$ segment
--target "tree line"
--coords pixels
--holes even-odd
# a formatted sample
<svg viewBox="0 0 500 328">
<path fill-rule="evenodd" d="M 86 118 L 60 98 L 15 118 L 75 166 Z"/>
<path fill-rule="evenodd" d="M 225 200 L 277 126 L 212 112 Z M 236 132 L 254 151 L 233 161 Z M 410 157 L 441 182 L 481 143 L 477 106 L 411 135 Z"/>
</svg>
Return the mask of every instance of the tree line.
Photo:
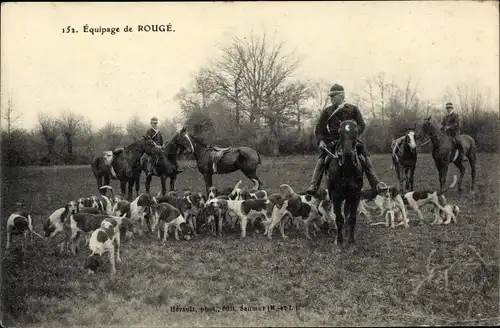
<svg viewBox="0 0 500 328">
<path fill-rule="evenodd" d="M 314 129 L 317 118 L 323 109 L 330 104 L 328 92 L 332 83 L 342 81 L 331 81 L 297 78 L 300 61 L 293 51 L 286 51 L 286 44 L 264 34 L 259 37 L 234 38 L 231 43 L 220 48 L 220 54 L 193 75 L 190 84 L 180 89 L 174 98 L 180 105 L 183 114 L 178 119 L 186 124 L 190 132 L 209 143 L 224 147 L 244 145 L 256 148 L 262 155 L 271 156 L 314 153 L 318 151 L 314 134 Z M 124 127 L 108 121 L 101 129 L 94 130 L 89 120 L 68 110 L 56 117 L 39 112 L 37 126 L 30 130 L 16 128 L 15 124 L 23 111 L 10 101 L 1 118 L 6 122 L 2 134 L 2 165 L 39 165 L 88 164 L 94 155 L 98 152 L 129 144 L 143 136 L 148 128 L 148 122 L 142 122 L 138 116 L 133 116 Z M 364 86 L 360 92 L 349 94 L 348 100 L 359 106 L 366 122 L 366 129 L 361 138 L 371 153 L 389 153 L 392 140 L 402 135 L 405 129 L 421 122 L 424 117 L 432 116 L 435 123 L 439 125 L 445 110 L 422 97 L 417 83 L 409 78 L 402 85 L 390 80 L 381 72 L 364 80 Z M 497 133 L 500 129 L 500 118 L 498 104 L 493 104 L 490 96 L 472 85 L 459 84 L 443 98 L 442 103 L 452 101 L 462 120 L 462 132 L 470 135 L 477 141 L 479 152 L 496 152 L 499 146 Z M 172 119 L 162 123 L 160 129 L 166 139 L 176 132 L 176 125 Z M 431 148 L 428 143 L 419 150 L 426 153 Z"/>
</svg>

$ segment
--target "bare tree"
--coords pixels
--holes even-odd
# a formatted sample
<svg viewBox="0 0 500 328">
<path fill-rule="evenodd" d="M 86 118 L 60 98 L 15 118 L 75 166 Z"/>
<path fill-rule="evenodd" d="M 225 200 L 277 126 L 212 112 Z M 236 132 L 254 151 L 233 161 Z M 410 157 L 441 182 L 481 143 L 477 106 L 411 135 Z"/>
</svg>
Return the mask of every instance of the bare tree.
<svg viewBox="0 0 500 328">
<path fill-rule="evenodd" d="M 274 101 L 269 98 L 275 96 L 295 71 L 299 63 L 294 57 L 293 53 L 285 53 L 285 43 L 270 40 L 265 33 L 262 37 L 251 36 L 247 38 L 234 38 L 230 46 L 222 49 L 223 57 L 215 63 L 212 71 L 217 93 L 225 99 L 237 105 L 238 111 L 247 115 L 250 122 L 260 127 L 264 105 Z"/>
<path fill-rule="evenodd" d="M 134 141 L 137 140 L 143 136 L 144 136 L 148 128 L 147 124 L 141 122 L 139 115 L 135 115 L 131 117 L 127 123 L 125 128 L 129 136 L 131 136 Z"/>
<path fill-rule="evenodd" d="M 59 134 L 59 129 L 57 119 L 44 113 L 38 113 L 38 130 L 44 139 L 46 143 L 47 149 L 47 156 L 49 159 L 53 159 L 55 143 Z"/>
<path fill-rule="evenodd" d="M 465 119 L 471 120 L 476 116 L 478 112 L 490 109 L 492 104 L 491 99 L 489 96 L 483 93 L 476 87 L 464 84 L 459 84 L 456 88 L 457 97 L 459 102 L 459 107 Z"/>
<path fill-rule="evenodd" d="M 99 128 L 98 134 L 103 142 L 105 142 L 110 149 L 113 149 L 123 144 L 124 135 L 124 131 L 122 126 L 114 124 L 113 122 L 107 122 L 100 130 Z"/>
<path fill-rule="evenodd" d="M 2 114 L 2 117 L 6 124 L 7 134 L 9 137 L 11 134 L 11 132 L 17 120 L 21 118 L 23 114 L 19 112 L 13 103 L 12 98 L 12 96 L 9 92 L 8 97 L 7 106 Z"/>
<path fill-rule="evenodd" d="M 299 133 L 301 132 L 304 121 L 311 118 L 312 114 L 309 108 L 305 107 L 305 103 L 312 97 L 312 92 L 309 88 L 307 84 L 299 81 L 299 82 L 292 84 L 288 91 L 289 93 L 291 114 L 293 117 L 292 121 L 294 125 L 296 125 Z"/>
<path fill-rule="evenodd" d="M 66 143 L 68 160 L 71 161 L 73 158 L 73 140 L 74 136 L 81 132 L 85 121 L 83 116 L 74 113 L 66 109 L 61 115 L 58 121 L 59 129 L 60 127 L 61 132 L 65 138 Z"/>
<path fill-rule="evenodd" d="M 309 89 L 312 102 L 312 106 L 316 111 L 318 115 L 322 110 L 329 105 L 330 101 L 330 97 L 328 95 L 330 86 L 326 82 L 322 81 L 319 81 L 310 83 Z"/>
</svg>

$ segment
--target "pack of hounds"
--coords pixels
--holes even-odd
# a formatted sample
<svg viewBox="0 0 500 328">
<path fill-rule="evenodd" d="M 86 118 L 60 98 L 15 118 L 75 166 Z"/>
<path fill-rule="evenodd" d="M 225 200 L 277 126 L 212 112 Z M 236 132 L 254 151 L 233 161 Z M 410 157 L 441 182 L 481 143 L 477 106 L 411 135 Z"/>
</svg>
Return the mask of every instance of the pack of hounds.
<svg viewBox="0 0 500 328">
<path fill-rule="evenodd" d="M 60 254 L 70 251 L 75 257 L 84 240 L 84 248 L 90 249 L 90 255 L 86 258 L 84 266 L 90 274 L 95 273 L 101 257 L 108 252 L 112 277 L 116 272 L 115 262 L 121 263 L 120 252 L 121 239 L 145 234 L 154 235 L 164 243 L 169 235 L 173 234 L 176 240 L 189 240 L 201 234 L 208 234 L 220 236 L 235 229 L 238 222 L 241 230 L 241 238 L 245 238 L 248 225 L 252 230 L 262 232 L 271 240 L 274 228 L 278 228 L 283 239 L 288 238 L 284 231 L 294 227 L 302 231 L 307 239 L 311 239 L 310 228 L 314 235 L 321 231 L 330 236 L 335 228 L 335 217 L 327 189 L 320 190 L 319 195 L 315 197 L 303 192 L 296 193 L 287 183 L 280 186 L 280 193 L 269 194 L 264 190 L 250 190 L 241 186 L 241 179 L 234 187 L 220 190 L 215 187 L 209 188 L 207 195 L 190 191 L 175 192 L 154 196 L 144 193 L 131 202 L 114 193 L 110 186 L 101 186 L 101 195 L 69 201 L 43 221 L 44 238 L 33 229 L 32 214 L 28 211 L 15 211 L 7 220 L 7 237 L 6 252 L 10 249 L 12 235 L 23 235 L 23 252 L 29 241 L 32 245 L 33 234 L 43 239 L 52 239 L 57 236 L 63 236 L 60 246 Z M 444 196 L 435 191 L 413 191 L 400 195 L 395 187 L 390 187 L 377 194 L 370 190 L 362 190 L 358 212 L 371 221 L 371 225 L 382 225 L 393 228 L 400 226 L 409 227 L 408 211 L 415 211 L 423 223 L 424 219 L 421 209 L 426 204 L 432 205 L 434 213 L 434 221 L 430 224 L 448 224 L 457 220 L 459 209 L 457 205 L 448 204 Z M 379 217 L 385 216 L 385 222 L 373 222 L 369 209 L 379 209 Z M 106 190 L 110 191 L 111 197 L 104 196 Z M 456 175 L 452 184 L 456 184 Z"/>
</svg>

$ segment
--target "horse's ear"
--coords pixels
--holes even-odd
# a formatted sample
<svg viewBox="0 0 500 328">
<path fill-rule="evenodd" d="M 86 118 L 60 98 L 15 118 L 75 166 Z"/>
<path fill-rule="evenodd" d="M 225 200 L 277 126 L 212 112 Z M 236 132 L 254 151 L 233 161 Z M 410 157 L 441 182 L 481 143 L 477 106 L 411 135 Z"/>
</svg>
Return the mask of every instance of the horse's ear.
<svg viewBox="0 0 500 328">
<path fill-rule="evenodd" d="M 431 120 L 431 116 L 429 116 L 426 120 L 430 121 Z"/>
<path fill-rule="evenodd" d="M 180 133 L 186 133 L 187 129 L 186 125 L 185 127 L 184 125 L 180 131 Z"/>
</svg>

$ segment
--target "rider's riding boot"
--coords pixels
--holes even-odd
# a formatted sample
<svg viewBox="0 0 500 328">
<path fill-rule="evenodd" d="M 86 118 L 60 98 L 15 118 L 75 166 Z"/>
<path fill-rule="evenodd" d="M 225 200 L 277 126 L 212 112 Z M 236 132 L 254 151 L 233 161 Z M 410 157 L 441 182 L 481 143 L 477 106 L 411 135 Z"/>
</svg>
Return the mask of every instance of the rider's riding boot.
<svg viewBox="0 0 500 328">
<path fill-rule="evenodd" d="M 319 187 L 320 187 L 324 171 L 324 166 L 325 158 L 321 157 L 318 160 L 314 170 L 310 185 L 306 191 L 309 194 L 314 196 L 317 195 Z"/>
<path fill-rule="evenodd" d="M 366 175 L 368 181 L 372 189 L 378 193 L 384 189 L 386 188 L 386 187 L 385 183 L 381 183 L 376 175 L 375 171 L 374 170 L 373 164 L 369 156 L 363 155 L 364 156 L 360 156 L 361 162 Z"/>
<path fill-rule="evenodd" d="M 215 175 L 217 172 L 217 166 L 215 162 L 213 162 L 213 171 Z"/>
</svg>

